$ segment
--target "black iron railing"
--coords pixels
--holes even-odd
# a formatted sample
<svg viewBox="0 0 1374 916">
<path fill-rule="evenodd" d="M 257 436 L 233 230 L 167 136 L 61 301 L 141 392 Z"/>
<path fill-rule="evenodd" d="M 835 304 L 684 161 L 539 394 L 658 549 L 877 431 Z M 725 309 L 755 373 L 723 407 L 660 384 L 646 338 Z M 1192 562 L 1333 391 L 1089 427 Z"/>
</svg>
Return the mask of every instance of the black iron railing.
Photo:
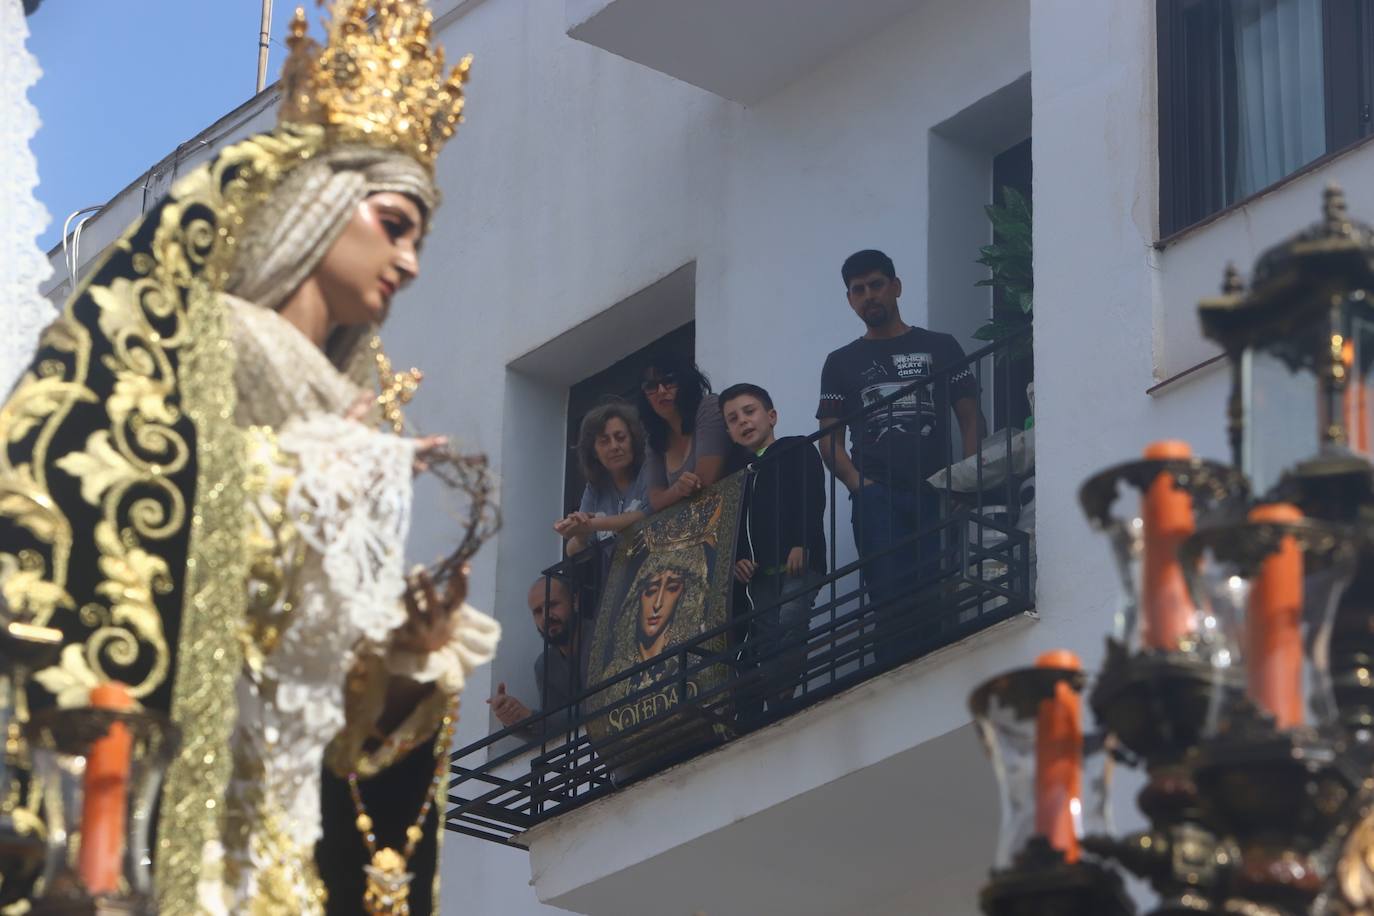
<svg viewBox="0 0 1374 916">
<path fill-rule="evenodd" d="M 924 512 L 910 532 L 883 547 L 842 563 L 836 544 L 846 492 L 827 474 L 826 529 L 829 559 L 806 629 L 758 648 L 742 638 L 754 622 L 778 606 L 735 607 L 731 619 L 601 683 L 583 686 L 574 665 L 564 684 L 546 684 L 546 693 L 557 691 L 567 702 L 542 705 L 532 717 L 453 753 L 446 827 L 462 833 L 507 844 L 532 826 L 614 791 L 620 786 L 739 737 L 900 665 L 1034 607 L 1034 565 L 1027 496 L 1033 493 L 1033 461 L 1027 432 L 1009 425 L 979 439 L 974 458 L 964 463 L 965 473 L 945 472 L 935 479 L 938 509 Z M 950 402 L 951 381 L 971 372 L 978 392 L 994 394 L 999 416 L 1024 417 L 1022 386 L 1028 373 L 1015 362 L 1029 359 L 1029 328 L 882 399 L 844 421 L 851 426 L 879 416 L 891 423 L 902 397 L 928 390 L 951 429 L 944 467 L 955 463 L 959 437 Z M 568 583 L 583 611 L 594 611 L 605 562 L 594 548 L 549 568 L 544 576 Z M 641 700 L 662 703 L 665 685 L 678 684 L 672 708 L 646 708 L 612 735 L 601 729 L 594 740 L 586 724 Z M 901 588 L 874 581 L 874 570 L 892 555 L 900 555 Z M 943 468 L 918 468 L 912 479 L 925 480 Z M 826 436 L 817 432 L 806 447 L 826 446 Z M 618 689 L 614 704 L 604 700 L 609 687 Z"/>
</svg>

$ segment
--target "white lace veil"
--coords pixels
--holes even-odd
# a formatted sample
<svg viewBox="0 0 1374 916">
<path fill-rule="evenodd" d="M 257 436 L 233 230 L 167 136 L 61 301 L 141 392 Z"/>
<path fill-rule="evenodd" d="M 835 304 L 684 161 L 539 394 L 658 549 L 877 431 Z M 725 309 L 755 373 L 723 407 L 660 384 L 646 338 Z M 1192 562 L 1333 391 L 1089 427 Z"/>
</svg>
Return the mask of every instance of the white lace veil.
<svg viewBox="0 0 1374 916">
<path fill-rule="evenodd" d="M 39 286 L 51 273 L 51 266 L 35 240 L 48 221 L 47 210 L 33 197 L 38 181 L 36 163 L 28 144 L 39 128 L 38 113 L 25 94 L 42 75 L 37 62 L 24 46 L 28 32 L 20 0 L 0 0 L 0 212 L 6 215 L 0 222 L 0 309 L 3 309 L 5 333 L 0 335 L 0 392 L 8 392 L 30 359 L 41 331 L 57 316 L 53 307 L 39 292 Z"/>
</svg>

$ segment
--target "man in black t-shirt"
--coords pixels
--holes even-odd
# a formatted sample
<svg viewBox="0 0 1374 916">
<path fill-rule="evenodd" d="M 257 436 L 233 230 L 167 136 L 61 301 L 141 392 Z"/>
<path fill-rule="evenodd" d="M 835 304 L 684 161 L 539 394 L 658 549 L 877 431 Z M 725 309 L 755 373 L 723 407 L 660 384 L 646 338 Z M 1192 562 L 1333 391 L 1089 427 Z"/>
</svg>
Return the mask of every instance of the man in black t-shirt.
<svg viewBox="0 0 1374 916">
<path fill-rule="evenodd" d="M 866 334 L 829 354 L 822 369 L 818 421 L 830 434 L 820 440 L 821 456 L 834 475 L 850 492 L 853 534 L 865 567 L 864 580 L 871 603 L 877 604 L 880 627 L 877 654 L 880 659 L 898 658 L 915 637 L 915 620 L 903 617 L 910 608 L 901 599 L 938 571 L 939 530 L 916 537 L 919 531 L 936 526 L 941 512 L 938 493 L 925 481 L 932 473 L 976 451 L 979 430 L 978 386 L 961 347 L 952 336 L 906 325 L 897 306 L 903 288 L 890 258 L 878 250 L 863 250 L 849 257 L 841 268 L 849 304 L 866 326 Z M 952 408 L 960 427 L 960 444 L 953 443 L 948 416 Z M 862 418 L 847 424 L 843 420 L 867 409 Z M 850 433 L 850 450 L 843 441 L 846 424 Z"/>
</svg>

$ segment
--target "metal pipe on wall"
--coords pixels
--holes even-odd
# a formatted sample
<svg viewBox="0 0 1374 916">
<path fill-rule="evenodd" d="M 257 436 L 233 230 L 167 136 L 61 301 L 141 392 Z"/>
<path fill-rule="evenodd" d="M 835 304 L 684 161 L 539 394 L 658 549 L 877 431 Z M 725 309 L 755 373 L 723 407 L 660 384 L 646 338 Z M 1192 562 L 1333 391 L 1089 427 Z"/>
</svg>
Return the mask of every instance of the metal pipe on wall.
<svg viewBox="0 0 1374 916">
<path fill-rule="evenodd" d="M 258 48 L 258 64 L 257 71 L 256 92 L 260 92 L 265 88 L 266 80 L 270 34 L 272 11 L 272 0 L 263 0 Z"/>
</svg>

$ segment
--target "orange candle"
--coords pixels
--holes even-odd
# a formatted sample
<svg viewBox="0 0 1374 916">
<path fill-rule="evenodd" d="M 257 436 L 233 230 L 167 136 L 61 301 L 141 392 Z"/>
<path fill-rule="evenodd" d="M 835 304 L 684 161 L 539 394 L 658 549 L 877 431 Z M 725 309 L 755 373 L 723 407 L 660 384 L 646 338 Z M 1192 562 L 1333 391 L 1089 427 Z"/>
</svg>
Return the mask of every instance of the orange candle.
<svg viewBox="0 0 1374 916">
<path fill-rule="evenodd" d="M 1056 684 L 1053 697 L 1041 701 L 1037 719 L 1036 738 L 1035 805 L 1037 833 L 1045 836 L 1053 847 L 1061 851 L 1069 863 L 1078 861 L 1080 852 L 1074 816 L 1081 806 L 1083 738 L 1081 699 L 1071 685 L 1062 681 Z M 1043 654 L 1036 660 L 1037 667 L 1081 670 L 1081 661 L 1068 650 L 1054 650 Z"/>
<path fill-rule="evenodd" d="M 1285 536 L 1276 552 L 1266 557 L 1251 584 L 1247 613 L 1246 661 L 1249 697 L 1260 707 L 1274 715 L 1278 728 L 1287 730 L 1304 722 L 1302 679 L 1303 657 L 1301 631 L 1301 618 L 1303 599 L 1303 555 L 1294 537 Z M 1283 523 L 1301 520 L 1304 516 L 1296 506 L 1278 503 L 1256 506 L 1249 514 L 1250 521 Z"/>
<path fill-rule="evenodd" d="M 1343 391 L 1342 404 L 1344 415 L 1343 419 L 1348 445 L 1365 456 L 1370 454 L 1368 403 L 1367 393 L 1362 372 L 1357 372 L 1354 367 L 1354 342 L 1348 338 L 1342 345 L 1342 360 L 1346 370 L 1346 385 Z"/>
<path fill-rule="evenodd" d="M 1177 651 L 1181 639 L 1194 630 L 1194 607 L 1178 555 L 1180 544 L 1196 530 L 1191 495 L 1177 489 L 1172 474 L 1160 473 L 1146 491 L 1142 500 L 1143 541 L 1141 630 L 1142 644 L 1145 648 L 1167 651 Z M 1189 459 L 1192 455 L 1189 444 L 1179 441 L 1167 440 L 1150 444 L 1144 451 L 1144 458 L 1154 460 Z"/>
<path fill-rule="evenodd" d="M 126 726 L 119 722 L 112 724 L 107 734 L 92 744 L 85 770 L 78 870 L 87 891 L 93 896 L 117 892 L 121 872 L 126 828 L 127 797 L 131 758 L 132 738 Z M 91 707 L 124 711 L 133 708 L 133 701 L 126 687 L 119 682 L 103 682 L 90 691 Z"/>
</svg>

